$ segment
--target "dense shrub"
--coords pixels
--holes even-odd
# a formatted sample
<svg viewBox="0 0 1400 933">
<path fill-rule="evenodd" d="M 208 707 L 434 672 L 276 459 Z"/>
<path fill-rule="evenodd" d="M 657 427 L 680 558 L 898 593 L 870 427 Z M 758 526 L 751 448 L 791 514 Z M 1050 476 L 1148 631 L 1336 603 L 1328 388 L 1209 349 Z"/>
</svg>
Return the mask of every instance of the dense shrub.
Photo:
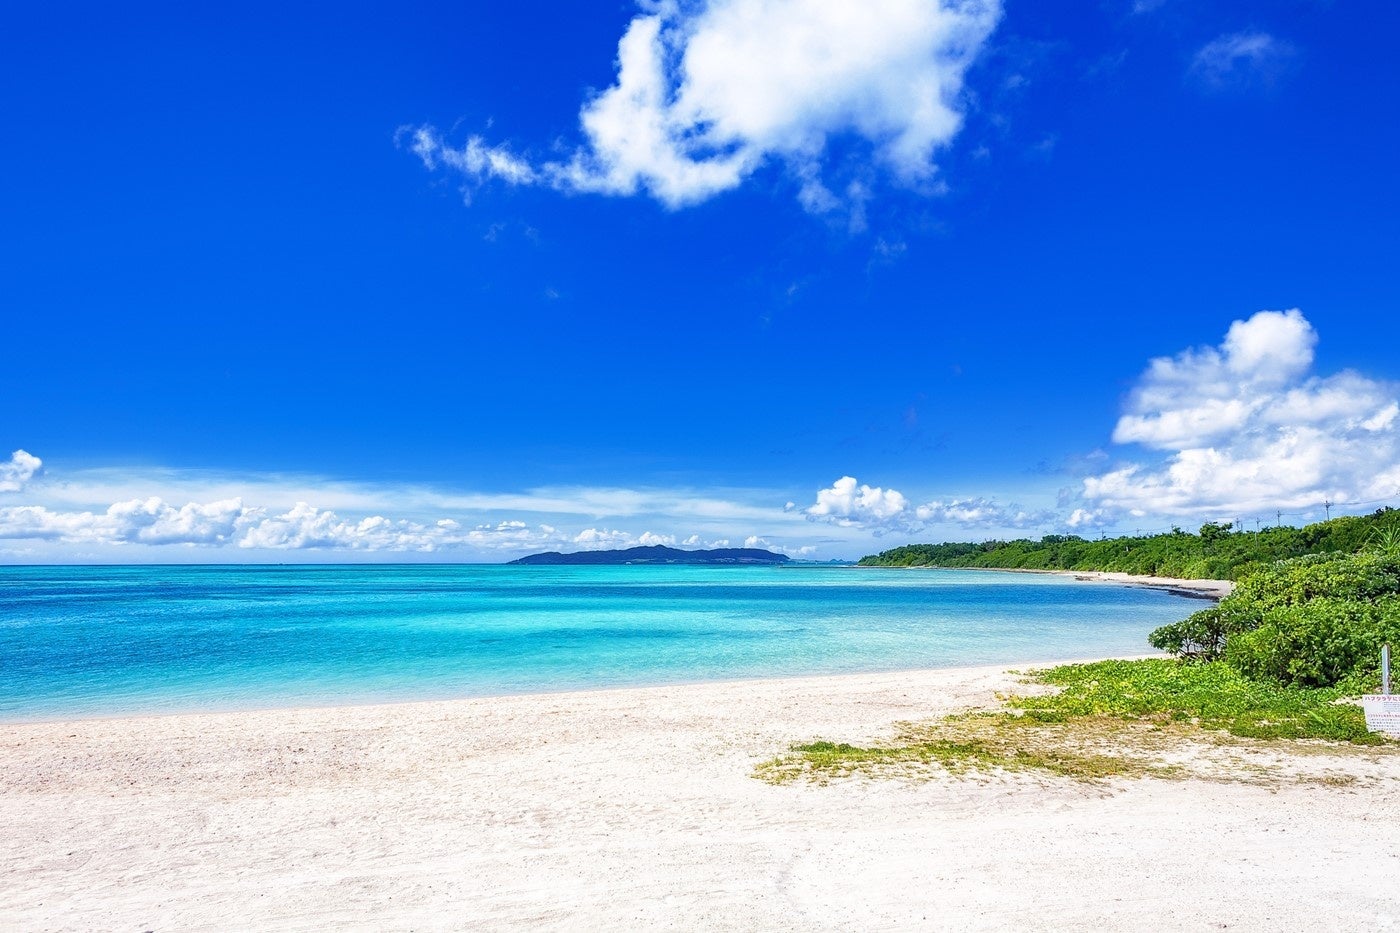
<svg viewBox="0 0 1400 933">
<path fill-rule="evenodd" d="M 1149 643 L 1154 647 L 1179 657 L 1193 660 L 1212 661 L 1221 659 L 1229 632 L 1227 625 L 1227 617 L 1220 606 L 1214 606 L 1194 614 L 1182 621 L 1157 628 L 1149 634 Z"/>
<path fill-rule="evenodd" d="M 1329 687 L 1347 681 L 1372 682 L 1381 645 L 1389 641 L 1400 645 L 1400 556 L 1378 551 L 1345 556 L 1315 555 L 1258 567 L 1223 602 L 1181 621 L 1155 630 L 1148 639 L 1156 647 L 1183 658 L 1210 661 L 1222 659 L 1245 676 L 1296 686 Z"/>
<path fill-rule="evenodd" d="M 1298 605 L 1316 598 L 1330 597 L 1340 599 L 1373 600 L 1388 594 L 1400 592 L 1400 560 L 1378 552 L 1364 552 L 1356 555 L 1315 555 L 1279 562 L 1259 568 L 1239 582 L 1228 602 L 1260 611 L 1278 606 Z"/>
<path fill-rule="evenodd" d="M 1352 680 L 1363 690 L 1373 681 L 1381 646 L 1389 641 L 1400 646 L 1400 601 L 1393 595 L 1375 602 L 1323 597 L 1298 605 L 1285 605 L 1267 611 L 1260 626 L 1230 638 L 1225 651 L 1226 662 L 1246 677 L 1304 687 L 1328 687 Z"/>
</svg>

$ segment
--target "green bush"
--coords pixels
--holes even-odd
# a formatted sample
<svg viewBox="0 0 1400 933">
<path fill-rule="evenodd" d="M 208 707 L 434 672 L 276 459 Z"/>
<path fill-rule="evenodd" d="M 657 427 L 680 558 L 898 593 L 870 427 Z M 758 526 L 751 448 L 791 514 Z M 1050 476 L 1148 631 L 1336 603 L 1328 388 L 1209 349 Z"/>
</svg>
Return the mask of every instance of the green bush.
<svg viewBox="0 0 1400 933">
<path fill-rule="evenodd" d="M 1400 559 L 1378 552 L 1364 552 L 1353 555 L 1315 555 L 1277 562 L 1258 569 L 1240 582 L 1228 601 L 1260 611 L 1278 606 L 1302 604 L 1311 599 L 1328 597 L 1368 601 L 1400 591 Z"/>
<path fill-rule="evenodd" d="M 1217 605 L 1150 633 L 1151 645 L 1182 658 L 1203 661 L 1223 660 L 1245 676 L 1296 686 L 1329 687 L 1346 682 L 1371 684 L 1382 643 L 1400 644 L 1400 557 L 1381 550 L 1352 555 L 1315 555 L 1263 565 L 1239 582 L 1234 592 Z"/>
<path fill-rule="evenodd" d="M 1225 662 L 1247 677 L 1304 687 L 1329 687 L 1348 681 L 1367 686 L 1374 681 L 1382 645 L 1388 642 L 1400 645 L 1400 598 L 1389 596 L 1375 602 L 1322 597 L 1300 605 L 1287 605 L 1268 610 L 1258 627 L 1230 638 L 1225 650 Z"/>
<path fill-rule="evenodd" d="M 1220 659 L 1223 654 L 1228 634 L 1227 617 L 1219 605 L 1196 613 L 1184 620 L 1157 628 L 1149 634 L 1149 642 L 1152 646 L 1181 658 L 1192 660 L 1211 661 Z"/>
</svg>

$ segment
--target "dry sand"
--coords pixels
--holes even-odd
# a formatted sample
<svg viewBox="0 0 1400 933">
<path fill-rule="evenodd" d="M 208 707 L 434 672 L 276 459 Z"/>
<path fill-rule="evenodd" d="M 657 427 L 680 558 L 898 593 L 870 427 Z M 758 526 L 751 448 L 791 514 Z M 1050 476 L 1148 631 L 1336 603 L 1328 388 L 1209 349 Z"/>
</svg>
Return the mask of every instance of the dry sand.
<svg viewBox="0 0 1400 933">
<path fill-rule="evenodd" d="M 1162 577 L 1139 575 L 1117 572 L 1081 571 L 1060 571 L 1059 573 L 1081 580 L 1150 587 L 1164 589 L 1182 594 L 1217 599 L 1230 595 L 1235 585 L 1232 581 Z"/>
<path fill-rule="evenodd" d="M 1337 764 L 1361 776 L 1349 787 L 1296 782 L 1286 761 L 1264 785 L 1150 779 L 1097 786 L 1031 774 L 917 780 L 856 778 L 775 786 L 753 779 L 752 768 L 797 741 L 819 737 L 867 743 L 891 735 L 891 724 L 992 702 L 1018 682 L 999 667 L 638 689 L 353 708 L 199 715 L 0 726 L 3 793 L 0 797 L 0 927 L 17 930 L 489 929 L 528 926 L 597 929 L 1149 929 L 1400 930 L 1400 757 L 1375 755 Z"/>
<path fill-rule="evenodd" d="M 1121 572 L 1056 570 L 1013 568 L 949 568 L 959 570 L 969 570 L 983 572 L 1044 574 L 1069 577 L 1086 582 L 1099 582 L 1162 589 L 1182 595 L 1217 600 L 1233 593 L 1235 582 L 1226 580 L 1179 578 L 1132 574 Z M 911 567 L 912 570 L 941 568 Z"/>
</svg>

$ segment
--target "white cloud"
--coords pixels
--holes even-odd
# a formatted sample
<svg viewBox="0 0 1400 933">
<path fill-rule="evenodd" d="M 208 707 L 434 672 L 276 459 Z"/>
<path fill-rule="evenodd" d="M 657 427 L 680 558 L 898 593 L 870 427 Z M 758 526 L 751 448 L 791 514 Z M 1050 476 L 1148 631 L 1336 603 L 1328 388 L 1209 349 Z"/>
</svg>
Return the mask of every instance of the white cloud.
<svg viewBox="0 0 1400 933">
<path fill-rule="evenodd" d="M 726 548 L 730 547 L 730 540 L 726 538 L 720 538 L 712 540 L 703 539 L 699 534 L 693 534 L 682 540 L 681 545 L 685 547 L 706 548 Z"/>
<path fill-rule="evenodd" d="M 246 509 L 238 499 L 213 502 L 205 505 L 191 503 L 177 509 L 157 497 L 116 502 L 103 512 L 71 512 L 53 511 L 42 506 L 25 506 L 0 509 L 0 538 L 52 540 L 71 542 L 214 545 L 228 544 L 247 528 L 258 514 Z"/>
<path fill-rule="evenodd" d="M 809 518 L 844 526 L 899 526 L 908 524 L 912 514 L 908 500 L 899 492 L 861 484 L 853 476 L 843 476 L 830 487 L 817 492 L 817 502 L 804 511 Z"/>
<path fill-rule="evenodd" d="M 1202 47 L 1192 59 L 1191 73 L 1208 85 L 1216 87 L 1260 81 L 1272 81 L 1295 52 L 1292 45 L 1267 33 L 1259 32 L 1242 32 L 1220 36 Z"/>
<path fill-rule="evenodd" d="M 675 547 L 679 538 L 675 535 L 645 531 L 639 537 L 623 530 L 588 528 L 573 537 L 571 543 L 584 550 L 620 549 L 641 546 L 662 546 Z M 688 545 L 696 545 L 707 546 L 698 535 L 691 535 L 681 543 Z"/>
<path fill-rule="evenodd" d="M 559 530 L 547 524 L 540 524 L 532 527 L 522 521 L 514 520 L 479 525 L 462 533 L 457 539 L 444 543 L 455 544 L 459 543 L 483 551 L 514 551 L 521 552 L 559 546 L 567 539 Z M 442 520 L 436 524 L 447 533 L 455 532 L 461 527 L 454 520 Z"/>
<path fill-rule="evenodd" d="M 112 522 L 117 540 L 153 544 L 177 543 L 207 545 L 227 544 L 256 519 L 259 513 L 245 508 L 238 498 L 203 504 L 189 503 L 177 510 L 157 497 L 114 504 L 106 514 Z"/>
<path fill-rule="evenodd" d="M 936 151 L 954 138 L 962 124 L 961 97 L 965 72 L 1000 18 L 1000 0 L 867 0 L 859 5 L 840 0 L 712 0 L 696 3 L 645 2 L 618 44 L 616 82 L 584 105 L 579 118 L 586 142 L 566 159 L 534 165 L 475 136 L 455 149 L 430 126 L 413 129 L 411 147 L 429 169 L 444 165 L 458 170 L 473 184 L 492 178 L 511 184 L 543 183 L 564 190 L 629 196 L 643 191 L 672 208 L 695 203 L 736 187 L 764 164 L 781 163 L 799 185 L 799 200 L 810 212 L 829 212 L 843 203 L 823 177 L 823 160 L 833 138 L 860 139 L 873 162 L 899 183 L 934 190 Z M 846 194 L 859 202 L 866 196 L 863 188 Z"/>
<path fill-rule="evenodd" d="M 177 508 L 156 497 L 117 502 L 104 511 L 55 511 L 42 506 L 0 507 L 0 539 L 55 541 L 69 544 L 142 545 L 173 545 L 273 550 L 333 550 L 411 552 L 431 553 L 443 548 L 466 546 L 481 550 L 525 550 L 568 541 L 550 525 L 527 526 L 524 522 L 511 521 L 465 529 L 451 518 L 428 523 L 371 516 L 358 520 L 344 519 L 332 511 L 300 503 L 283 513 L 268 515 L 266 509 L 245 507 L 238 498 L 205 504 L 191 503 Z"/>
<path fill-rule="evenodd" d="M 585 550 L 604 550 L 630 547 L 637 545 L 637 539 L 627 532 L 618 530 L 588 528 L 574 536 L 571 543 Z"/>
<path fill-rule="evenodd" d="M 784 499 L 773 490 L 729 489 L 702 491 L 686 488 L 549 487 L 517 493 L 483 493 L 426 487 L 352 483 L 325 477 L 269 473 L 234 474 L 146 467 L 138 469 L 88 468 L 63 473 L 39 472 L 39 459 L 26 453 L 12 456 L 4 475 L 21 497 L 5 498 L 11 505 L 0 509 L 0 559 L 87 560 L 120 554 L 120 559 L 169 559 L 183 548 L 222 548 L 231 560 L 267 559 L 267 554 L 328 551 L 367 556 L 377 553 L 450 554 L 456 559 L 493 558 L 513 552 L 685 543 L 686 547 L 724 547 L 759 526 L 802 536 L 811 530 L 804 517 L 772 505 Z M 149 546 L 150 557 L 138 558 L 135 545 Z M 796 547 L 804 542 L 778 537 L 778 542 Z"/>
<path fill-rule="evenodd" d="M 1052 520 L 1052 513 L 1041 510 L 1029 510 L 1015 506 L 1003 506 L 990 499 L 975 497 L 931 502 L 917 507 L 915 513 L 920 523 L 935 524 L 954 524 L 966 527 L 979 527 L 1026 528 L 1044 524 Z"/>
<path fill-rule="evenodd" d="M 811 556 L 819 549 L 813 545 L 793 547 L 778 545 L 761 536 L 748 536 L 743 543 L 743 547 L 777 552 L 793 558 L 806 558 Z M 727 546 L 727 542 L 723 545 L 716 546 Z"/>
<path fill-rule="evenodd" d="M 1396 386 L 1346 371 L 1324 377 L 1312 373 L 1317 333 L 1297 309 L 1283 312 L 1264 311 L 1232 324 L 1222 344 L 1151 361 L 1114 432 L 1115 442 L 1136 444 L 1168 455 L 1154 464 L 1130 463 L 1084 481 L 1084 496 L 1093 506 L 1142 515 L 1177 515 L 1298 508 L 1319 505 L 1323 500 L 1360 502 L 1400 496 L 1400 404 Z"/>
<path fill-rule="evenodd" d="M 393 521 L 381 516 L 371 516 L 357 521 L 343 520 L 333 511 L 321 510 L 303 502 L 282 514 L 265 518 L 250 527 L 238 543 L 239 547 L 281 550 L 304 549 L 352 549 L 431 552 L 455 531 L 455 527 L 439 525 L 428 526 L 403 520 Z"/>
<path fill-rule="evenodd" d="M 409 149 L 419 157 L 427 169 L 451 168 L 466 176 L 470 181 L 478 184 L 492 178 L 499 179 L 511 184 L 532 184 L 539 180 L 538 174 L 528 162 L 514 155 L 504 146 L 490 146 L 479 136 L 471 136 L 461 148 L 454 148 L 446 143 L 433 128 L 424 126 L 405 131 L 411 138 Z M 493 226 L 489 239 L 495 239 L 495 227 Z"/>
<path fill-rule="evenodd" d="M 1067 519 L 1065 523 L 1070 529 L 1080 529 L 1092 527 L 1099 527 L 1110 523 L 1114 517 L 1106 511 L 1075 508 Z"/>
<path fill-rule="evenodd" d="M 17 492 L 23 489 L 42 466 L 42 460 L 21 449 L 14 451 L 9 461 L 0 462 L 0 492 Z"/>
<path fill-rule="evenodd" d="M 1049 512 L 1027 510 L 1014 505 L 1004 506 L 988 498 L 955 498 L 916 505 L 897 490 L 859 484 L 853 476 L 843 476 L 829 488 L 818 491 L 815 503 L 802 512 L 808 519 L 848 527 L 866 528 L 878 535 L 892 531 L 918 532 L 932 525 L 948 524 L 971 528 L 1025 528 L 1047 523 L 1052 517 Z"/>
</svg>

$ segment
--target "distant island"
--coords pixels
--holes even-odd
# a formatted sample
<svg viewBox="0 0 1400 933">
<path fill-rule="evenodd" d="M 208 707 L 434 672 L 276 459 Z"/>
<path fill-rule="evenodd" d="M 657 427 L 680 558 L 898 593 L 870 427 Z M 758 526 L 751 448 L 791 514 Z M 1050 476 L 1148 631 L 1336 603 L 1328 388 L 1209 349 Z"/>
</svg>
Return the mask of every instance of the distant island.
<svg viewBox="0 0 1400 933">
<path fill-rule="evenodd" d="M 724 548 L 704 550 L 685 550 L 663 546 L 639 546 L 620 550 L 587 551 L 570 553 L 548 552 L 531 555 L 509 562 L 513 564 L 534 565 L 679 564 L 715 565 L 767 565 L 788 563 L 790 558 L 782 554 L 755 548 Z"/>
</svg>

